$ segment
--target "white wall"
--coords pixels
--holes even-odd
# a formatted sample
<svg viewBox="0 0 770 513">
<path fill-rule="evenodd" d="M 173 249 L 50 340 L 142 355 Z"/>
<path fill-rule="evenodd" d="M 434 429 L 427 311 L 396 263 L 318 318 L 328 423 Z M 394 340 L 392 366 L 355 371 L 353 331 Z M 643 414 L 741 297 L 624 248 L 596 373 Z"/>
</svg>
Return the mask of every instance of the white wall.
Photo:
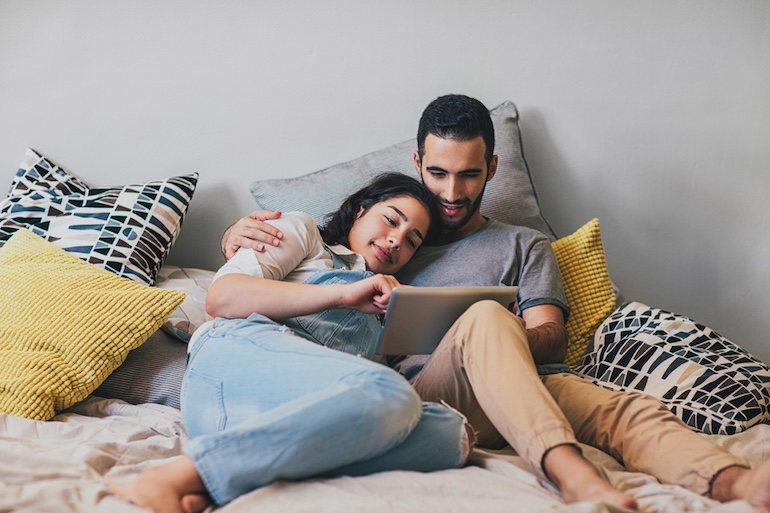
<svg viewBox="0 0 770 513">
<path fill-rule="evenodd" d="M 428 101 L 449 91 L 474 95 L 491 107 L 510 98 L 521 108 L 525 148 L 546 216 L 562 236 L 592 217 L 601 218 L 610 272 L 627 297 L 684 313 L 704 322 L 770 363 L 770 271 L 770 172 L 770 2 L 763 0 L 630 0 L 368 1 L 84 1 L 0 0 L 0 181 L 10 182 L 27 146 L 38 149 L 94 185 L 111 185 L 198 171 L 202 177 L 182 235 L 170 258 L 171 263 L 215 268 L 221 263 L 217 242 L 227 224 L 254 208 L 247 186 L 254 179 L 300 175 L 414 136 L 419 115 Z"/>
</svg>

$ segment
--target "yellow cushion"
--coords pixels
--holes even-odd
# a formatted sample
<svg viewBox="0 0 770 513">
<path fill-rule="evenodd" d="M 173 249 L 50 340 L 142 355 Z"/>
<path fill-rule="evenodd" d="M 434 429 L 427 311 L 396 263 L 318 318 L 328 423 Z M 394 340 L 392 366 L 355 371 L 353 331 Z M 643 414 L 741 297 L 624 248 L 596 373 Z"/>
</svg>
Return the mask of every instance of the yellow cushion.
<svg viewBox="0 0 770 513">
<path fill-rule="evenodd" d="M 89 395 L 123 362 L 129 351 L 141 345 L 158 329 L 168 316 L 185 299 L 182 292 L 152 288 L 115 275 L 75 257 L 25 229 L 19 229 L 0 250 L 0 412 L 38 420 L 46 420 Z"/>
<path fill-rule="evenodd" d="M 615 309 L 615 296 L 608 273 L 601 237 L 598 219 L 593 219 L 572 234 L 552 243 L 560 271 L 568 304 L 571 312 L 566 326 L 569 338 L 568 352 L 564 363 L 570 366 L 575 366 L 580 363 L 587 347 L 597 328 Z"/>
</svg>

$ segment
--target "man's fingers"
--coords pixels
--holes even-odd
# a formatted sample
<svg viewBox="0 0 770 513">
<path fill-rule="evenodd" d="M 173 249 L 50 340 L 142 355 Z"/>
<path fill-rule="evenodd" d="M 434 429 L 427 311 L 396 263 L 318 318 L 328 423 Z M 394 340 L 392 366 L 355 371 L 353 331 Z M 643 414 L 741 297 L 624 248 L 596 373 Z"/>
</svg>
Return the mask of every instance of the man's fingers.
<svg viewBox="0 0 770 513">
<path fill-rule="evenodd" d="M 256 243 L 264 243 L 274 246 L 278 246 L 283 235 L 283 233 L 266 223 L 259 221 L 252 220 L 252 224 L 248 226 L 242 225 L 235 230 L 232 239 L 227 241 L 231 245 L 256 249 Z"/>
<path fill-rule="evenodd" d="M 252 230 L 253 239 L 260 241 L 273 246 L 278 246 L 283 235 L 280 231 L 265 223 L 263 223 L 259 230 Z"/>
<path fill-rule="evenodd" d="M 262 210 L 258 210 L 251 212 L 248 217 L 260 221 L 274 220 L 280 218 L 282 214 L 280 211 Z"/>
<path fill-rule="evenodd" d="M 228 261 L 234 256 L 238 249 L 242 247 L 260 252 L 264 251 L 265 245 L 278 246 L 283 233 L 265 221 L 277 219 L 281 216 L 281 212 L 269 211 L 254 211 L 249 215 L 240 219 L 233 225 L 226 230 L 221 243 L 222 252 Z"/>
<path fill-rule="evenodd" d="M 268 223 L 260 220 L 254 220 L 249 226 L 245 226 L 243 235 L 272 245 L 277 246 L 283 236 L 283 233 Z"/>
<path fill-rule="evenodd" d="M 255 239 L 244 236 L 235 236 L 225 248 L 225 256 L 229 261 L 241 247 L 246 248 L 259 252 L 263 252 L 265 248 L 265 244 L 262 242 Z"/>
</svg>

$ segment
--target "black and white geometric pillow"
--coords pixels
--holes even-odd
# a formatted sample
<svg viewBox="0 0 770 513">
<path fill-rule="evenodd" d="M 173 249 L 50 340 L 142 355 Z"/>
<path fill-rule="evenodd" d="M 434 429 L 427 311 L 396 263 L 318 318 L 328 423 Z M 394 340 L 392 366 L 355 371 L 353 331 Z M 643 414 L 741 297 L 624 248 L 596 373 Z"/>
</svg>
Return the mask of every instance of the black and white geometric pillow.
<svg viewBox="0 0 770 513">
<path fill-rule="evenodd" d="M 577 372 L 600 386 L 613 390 L 639 392 L 656 397 L 693 429 L 710 434 L 733 434 L 744 430 L 757 423 L 770 423 L 770 368 L 741 348 L 712 330 L 685 317 L 636 302 L 622 305 L 598 328 L 593 343 Z"/>
<path fill-rule="evenodd" d="M 106 188 L 93 188 L 36 151 L 29 149 L 12 183 L 8 196 L 0 202 L 0 247 L 4 244 L 19 227 L 24 227 L 80 258 L 119 275 L 147 285 L 153 285 L 158 271 L 179 234 L 183 220 L 197 184 L 198 173 L 174 177 L 165 180 Z"/>
</svg>

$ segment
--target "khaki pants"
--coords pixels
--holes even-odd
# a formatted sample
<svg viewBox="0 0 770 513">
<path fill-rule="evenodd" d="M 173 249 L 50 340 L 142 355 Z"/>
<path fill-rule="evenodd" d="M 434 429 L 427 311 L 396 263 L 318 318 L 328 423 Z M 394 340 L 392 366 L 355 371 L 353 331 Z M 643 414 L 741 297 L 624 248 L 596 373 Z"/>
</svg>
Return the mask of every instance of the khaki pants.
<svg viewBox="0 0 770 513">
<path fill-rule="evenodd" d="M 656 399 L 641 394 L 611 392 L 575 375 L 561 373 L 539 378 L 527 341 L 526 331 L 514 316 L 496 302 L 484 301 L 472 306 L 450 329 L 413 385 L 424 401 L 444 401 L 467 416 L 477 433 L 479 447 L 499 448 L 509 443 L 539 476 L 545 477 L 542 466 L 543 458 L 548 450 L 559 445 L 582 443 L 598 448 L 610 454 L 631 470 L 651 474 L 662 482 L 681 485 L 701 494 L 709 493 L 710 481 L 721 470 L 732 465 L 749 466 L 746 462 L 691 430 Z"/>
</svg>

